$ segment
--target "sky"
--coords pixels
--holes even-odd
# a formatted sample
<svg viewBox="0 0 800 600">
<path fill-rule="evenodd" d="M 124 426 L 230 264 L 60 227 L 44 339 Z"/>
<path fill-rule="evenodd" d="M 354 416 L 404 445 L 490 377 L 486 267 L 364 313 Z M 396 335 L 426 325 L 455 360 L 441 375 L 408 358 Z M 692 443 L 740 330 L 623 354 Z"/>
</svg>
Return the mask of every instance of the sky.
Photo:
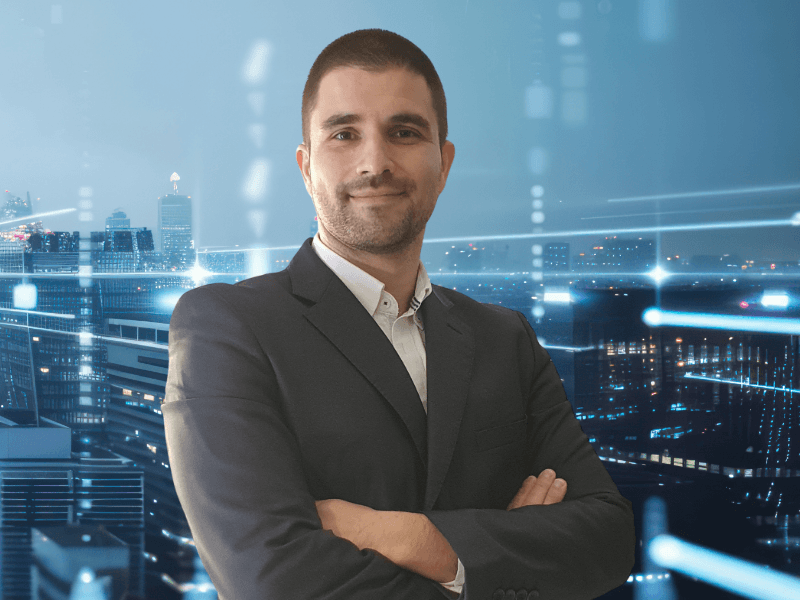
<svg viewBox="0 0 800 600">
<path fill-rule="evenodd" d="M 762 221 L 785 221 L 800 209 L 800 36 L 800 3 L 789 0 L 764 2 L 704 0 L 465 1 L 388 3 L 311 1 L 302 3 L 177 1 L 124 3 L 82 0 L 57 4 L 35 0 L 0 0 L 0 188 L 22 197 L 30 191 L 36 212 L 75 208 L 69 214 L 43 218 L 49 230 L 96 232 L 115 208 L 126 211 L 134 227 L 157 229 L 157 198 L 172 191 L 170 174 L 179 173 L 179 193 L 193 196 L 195 244 L 198 248 L 298 245 L 309 236 L 315 212 L 294 158 L 301 139 L 300 102 L 307 73 L 320 50 L 343 33 L 367 27 L 389 28 L 413 41 L 433 60 L 447 93 L 449 138 L 456 146 L 456 160 L 426 232 L 426 239 L 540 232 L 548 233 L 666 225 L 748 221 L 752 226 L 714 231 L 684 231 L 657 235 L 661 255 L 738 254 L 741 258 L 797 261 L 800 256 L 800 236 L 795 226 L 760 227 Z M 576 251 L 592 245 L 601 235 L 563 236 Z M 722 190 L 740 191 L 711 195 L 674 195 Z M 655 195 L 662 198 L 608 202 Z M 262 175 L 253 189 L 252 173 Z"/>
</svg>

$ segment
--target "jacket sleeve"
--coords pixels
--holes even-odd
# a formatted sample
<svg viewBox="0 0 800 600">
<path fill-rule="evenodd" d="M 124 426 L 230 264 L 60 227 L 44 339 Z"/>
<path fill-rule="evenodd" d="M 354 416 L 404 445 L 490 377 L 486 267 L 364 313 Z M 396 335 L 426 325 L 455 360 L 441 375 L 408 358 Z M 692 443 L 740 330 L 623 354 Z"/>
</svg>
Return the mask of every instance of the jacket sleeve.
<svg viewBox="0 0 800 600">
<path fill-rule="evenodd" d="M 401 568 L 371 550 L 360 551 L 354 544 L 323 529 L 303 473 L 300 448 L 284 419 L 277 398 L 279 382 L 244 315 L 236 312 L 211 284 L 183 294 L 175 308 L 170 324 L 169 365 L 165 402 L 162 407 L 169 458 L 175 487 L 201 558 L 222 600 L 265 600 L 271 598 L 294 598 L 336 600 L 371 600 L 376 598 L 439 600 L 450 595 L 438 584 Z"/>
<path fill-rule="evenodd" d="M 527 417 L 528 421 L 526 466 L 528 473 L 537 476 L 546 468 L 552 468 L 559 477 L 567 480 L 567 494 L 562 502 L 545 506 L 526 506 L 511 511 L 491 509 L 432 510 L 424 513 L 447 539 L 464 564 L 465 582 L 461 597 L 467 600 L 490 598 L 500 589 L 525 589 L 541 600 L 586 600 L 597 597 L 625 582 L 634 565 L 636 542 L 632 506 L 620 493 L 583 432 L 566 397 L 560 378 L 547 352 L 542 348 L 526 318 L 517 312 L 529 336 L 533 357 L 532 381 L 527 398 Z"/>
</svg>

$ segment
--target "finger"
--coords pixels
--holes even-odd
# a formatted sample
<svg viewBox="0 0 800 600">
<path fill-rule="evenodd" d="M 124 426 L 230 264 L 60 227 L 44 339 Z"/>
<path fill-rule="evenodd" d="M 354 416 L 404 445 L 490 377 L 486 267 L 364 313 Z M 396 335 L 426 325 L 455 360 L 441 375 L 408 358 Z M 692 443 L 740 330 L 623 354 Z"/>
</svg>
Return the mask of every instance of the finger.
<svg viewBox="0 0 800 600">
<path fill-rule="evenodd" d="M 525 505 L 541 505 L 543 502 L 552 484 L 556 478 L 555 470 L 550 469 L 545 469 L 539 475 L 531 493 L 526 498 Z"/>
<path fill-rule="evenodd" d="M 544 505 L 547 505 L 561 502 L 564 498 L 567 490 L 567 485 L 565 480 L 559 478 L 554 480 L 553 484 L 551 485 L 543 502 Z"/>
<path fill-rule="evenodd" d="M 522 485 L 506 509 L 511 510 L 525 505 L 525 498 L 532 490 L 537 478 L 534 476 L 529 476 L 524 480 Z"/>
</svg>

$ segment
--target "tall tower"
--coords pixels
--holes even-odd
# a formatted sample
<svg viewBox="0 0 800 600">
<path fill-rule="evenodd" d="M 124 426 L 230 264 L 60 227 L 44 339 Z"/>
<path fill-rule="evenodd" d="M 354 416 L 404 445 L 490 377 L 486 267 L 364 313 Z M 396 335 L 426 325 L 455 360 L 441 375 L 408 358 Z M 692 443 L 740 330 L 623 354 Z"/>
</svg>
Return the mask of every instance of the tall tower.
<svg viewBox="0 0 800 600">
<path fill-rule="evenodd" d="M 113 211 L 111 216 L 107 217 L 105 223 L 106 230 L 130 229 L 130 220 L 122 209 L 118 208 Z"/>
<path fill-rule="evenodd" d="M 178 195 L 177 182 L 180 178 L 177 173 L 173 173 L 170 179 L 173 184 L 173 193 L 159 197 L 158 224 L 161 242 L 161 251 L 167 268 L 178 271 L 189 270 L 195 263 L 195 252 L 192 231 L 192 206 L 191 197 Z"/>
</svg>

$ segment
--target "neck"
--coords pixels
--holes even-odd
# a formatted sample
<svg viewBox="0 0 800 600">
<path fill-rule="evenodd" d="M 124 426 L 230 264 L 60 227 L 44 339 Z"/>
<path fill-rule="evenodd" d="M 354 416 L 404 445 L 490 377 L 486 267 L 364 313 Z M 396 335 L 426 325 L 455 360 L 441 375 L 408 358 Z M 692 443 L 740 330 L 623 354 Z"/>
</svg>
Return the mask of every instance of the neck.
<svg viewBox="0 0 800 600">
<path fill-rule="evenodd" d="M 424 229 L 414 242 L 400 252 L 393 254 L 375 254 L 353 249 L 342 244 L 320 226 L 319 236 L 323 243 L 329 248 L 385 285 L 385 291 L 393 296 L 397 302 L 400 316 L 408 310 L 415 291 Z"/>
</svg>

